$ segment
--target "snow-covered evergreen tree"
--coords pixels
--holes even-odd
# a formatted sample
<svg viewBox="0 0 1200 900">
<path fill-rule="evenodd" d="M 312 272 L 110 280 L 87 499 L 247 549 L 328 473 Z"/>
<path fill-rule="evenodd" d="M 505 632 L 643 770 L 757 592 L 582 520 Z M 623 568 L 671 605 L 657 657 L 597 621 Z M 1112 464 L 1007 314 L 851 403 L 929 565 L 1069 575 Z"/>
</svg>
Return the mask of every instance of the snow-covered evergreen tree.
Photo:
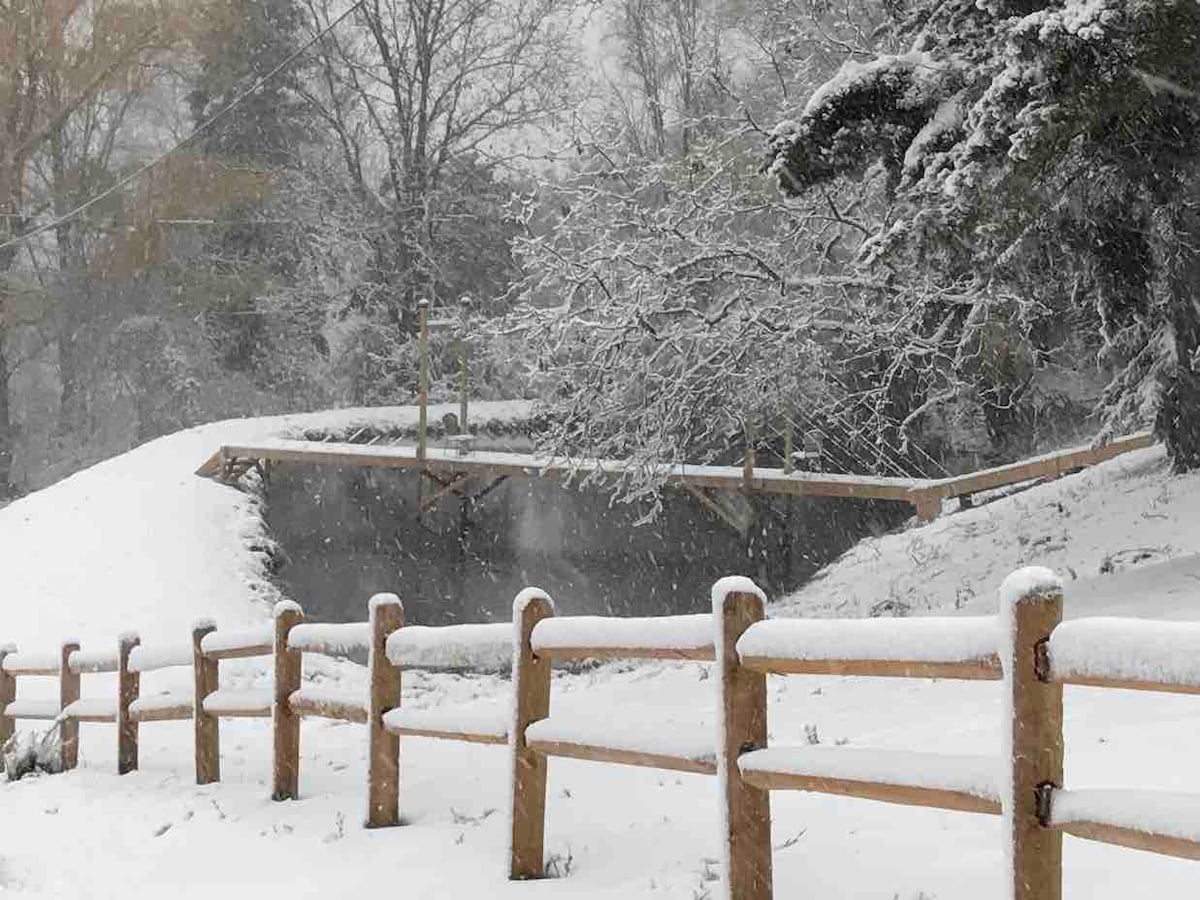
<svg viewBox="0 0 1200 900">
<path fill-rule="evenodd" d="M 1013 369 L 1044 367 L 1064 344 L 1096 351 L 1097 364 L 1112 378 L 1098 403 L 1106 433 L 1154 420 L 1180 469 L 1200 465 L 1200 310 L 1195 294 L 1200 278 L 1197 152 L 1200 148 L 1200 7 L 1189 0 L 923 0 L 906 15 L 910 51 L 847 64 L 812 95 L 799 118 L 778 125 L 771 139 L 772 169 L 785 193 L 800 195 L 842 178 L 874 180 L 894 202 L 862 254 L 863 263 L 891 269 L 927 296 L 930 282 L 947 295 L 943 301 L 918 305 L 923 331 L 943 358 L 949 381 L 993 391 L 997 406 L 1019 402 L 1024 379 Z"/>
</svg>

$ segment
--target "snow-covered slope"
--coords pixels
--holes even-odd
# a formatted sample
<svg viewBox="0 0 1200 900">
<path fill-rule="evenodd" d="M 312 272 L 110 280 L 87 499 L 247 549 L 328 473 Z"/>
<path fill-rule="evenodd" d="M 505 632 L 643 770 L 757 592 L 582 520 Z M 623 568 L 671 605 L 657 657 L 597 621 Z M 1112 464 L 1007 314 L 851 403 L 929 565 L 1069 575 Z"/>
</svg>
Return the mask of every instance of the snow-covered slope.
<svg viewBox="0 0 1200 900">
<path fill-rule="evenodd" d="M 82 641 L 111 643 L 121 630 L 138 629 L 145 640 L 180 638 L 198 616 L 213 617 L 223 626 L 234 626 L 265 617 L 277 593 L 266 577 L 264 548 L 268 541 L 254 496 L 192 474 L 221 444 L 293 436 L 309 430 L 343 434 L 360 427 L 392 428 L 415 425 L 418 411 L 413 407 L 338 410 L 321 413 L 219 422 L 168 435 L 92 467 L 0 509 L 0 641 L 29 646 L 75 637 Z M 527 418 L 528 403 L 479 403 L 472 408 L 477 421 Z M 433 420 L 455 408 L 430 407 Z"/>
<path fill-rule="evenodd" d="M 938 519 L 932 523 L 860 542 L 796 593 L 776 605 L 774 615 L 855 616 L 959 612 L 977 614 L 995 612 L 995 590 L 1008 572 L 1028 564 L 1044 565 L 1057 571 L 1066 579 L 1067 616 L 1120 614 L 1164 618 L 1200 618 L 1200 472 L 1173 478 L 1161 445 L 1124 455 L 1092 469 Z"/>
<path fill-rule="evenodd" d="M 270 728 L 260 721 L 223 722 L 223 782 L 197 788 L 191 781 L 191 723 L 150 724 L 142 729 L 142 771 L 115 777 L 112 726 L 84 726 L 80 769 L 71 774 L 0 785 L 0 894 L 31 898 L 315 898 L 390 894 L 463 900 L 485 897 L 603 900 L 643 897 L 706 900 L 720 895 L 717 786 L 711 778 L 556 759 L 550 765 L 548 852 L 559 878 L 533 884 L 504 880 L 508 755 L 503 749 L 405 738 L 402 785 L 403 828 L 361 830 L 365 742 L 361 726 L 315 721 L 303 725 L 300 801 L 269 803 Z M 862 615 L 908 608 L 913 613 L 994 613 L 999 582 L 1015 566 L 1033 562 L 1057 568 L 1067 577 L 1071 611 L 1200 618 L 1200 476 L 1169 477 L 1160 451 L 1152 449 L 921 527 L 862 543 L 795 596 L 774 605 L 774 615 Z M 91 579 L 30 537 L 23 553 L 5 551 L 4 564 L 16 584 L 41 584 L 56 591 L 54 619 L 18 605 L 21 635 L 43 644 L 59 640 L 62 626 L 86 620 L 106 637 L 127 624 L 177 633 L 198 611 L 231 618 L 259 608 L 253 568 L 227 568 L 246 544 L 221 537 L 253 517 L 234 491 L 192 479 L 190 469 L 222 439 L 210 434 L 179 454 L 142 448 L 61 495 L 44 491 L 8 509 L 39 520 L 42 541 L 73 529 L 93 560 L 112 559 L 103 580 Z M 842 900 L 1001 900 L 1002 837 L 999 819 L 817 795 L 773 794 L 776 897 L 808 896 Z M 770 681 L 770 742 L 969 754 L 999 753 L 1001 704 L 998 684 L 801 676 Z M 1200 698 L 1069 688 L 1066 693 L 1067 785 L 1200 791 L 1194 748 L 1200 736 Z M 552 715 L 563 728 L 615 725 L 626 736 L 642 728 L 649 743 L 714 731 L 715 683 L 704 663 L 617 664 L 553 679 Z M 1198 864 L 1067 839 L 1065 897 L 1092 900 L 1192 897 Z M 405 705 L 496 712 L 509 703 L 505 679 L 405 675 Z M 138 478 L 143 464 L 159 485 L 139 492 L 147 509 L 135 539 L 100 524 L 135 518 L 120 480 Z M 175 559 L 199 583 L 165 597 L 160 574 L 146 576 L 139 551 Z M 317 673 L 332 689 L 362 686 L 363 670 L 344 664 Z M 15 601 L 0 599 L 0 633 Z M 262 671 L 237 676 L 262 687 Z M 15 519 L 0 517 L 6 538 Z"/>
</svg>

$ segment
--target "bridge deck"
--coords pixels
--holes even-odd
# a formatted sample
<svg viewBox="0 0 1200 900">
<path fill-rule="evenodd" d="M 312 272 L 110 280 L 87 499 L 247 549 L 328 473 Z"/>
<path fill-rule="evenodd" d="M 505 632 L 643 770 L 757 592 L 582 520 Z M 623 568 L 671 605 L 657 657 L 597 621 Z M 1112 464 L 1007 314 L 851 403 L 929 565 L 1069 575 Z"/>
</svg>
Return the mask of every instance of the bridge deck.
<svg viewBox="0 0 1200 900">
<path fill-rule="evenodd" d="M 751 494 L 878 499 L 911 503 L 923 520 L 937 517 L 942 500 L 1038 479 L 1056 477 L 1150 445 L 1153 437 L 1144 432 L 1121 437 L 1101 446 L 1067 449 L 992 469 L 944 479 L 928 479 L 800 472 L 785 473 L 782 469 L 754 467 L 748 475 L 742 466 L 689 465 L 679 464 L 651 467 L 651 472 L 665 482 L 693 490 L 714 489 Z M 536 477 L 565 478 L 595 474 L 618 476 L 637 468 L 627 461 L 584 458 L 574 459 L 491 451 L 460 453 L 457 449 L 429 448 L 422 460 L 414 446 L 398 445 L 383 446 L 279 439 L 252 444 L 223 445 L 195 473 L 207 477 L 228 477 L 259 461 L 371 467 L 413 468 L 447 478 L 448 489 L 463 478 Z"/>
<path fill-rule="evenodd" d="M 419 459 L 414 446 L 395 445 L 383 446 L 288 440 L 274 440 L 257 443 L 222 446 L 196 473 L 202 476 L 218 476 L 226 465 L 241 460 L 252 460 L 349 466 L 416 468 L 451 476 L 470 475 L 481 477 L 543 477 L 562 478 L 600 473 L 617 477 L 635 467 L 622 460 L 570 459 L 502 452 L 472 452 L 463 456 L 455 449 L 429 448 L 424 459 Z M 784 473 L 781 469 L 755 468 L 747 480 L 742 466 L 682 465 L 661 466 L 655 470 L 667 483 L 766 494 L 888 499 L 911 502 L 911 491 L 933 484 L 928 480 L 805 472 Z"/>
</svg>

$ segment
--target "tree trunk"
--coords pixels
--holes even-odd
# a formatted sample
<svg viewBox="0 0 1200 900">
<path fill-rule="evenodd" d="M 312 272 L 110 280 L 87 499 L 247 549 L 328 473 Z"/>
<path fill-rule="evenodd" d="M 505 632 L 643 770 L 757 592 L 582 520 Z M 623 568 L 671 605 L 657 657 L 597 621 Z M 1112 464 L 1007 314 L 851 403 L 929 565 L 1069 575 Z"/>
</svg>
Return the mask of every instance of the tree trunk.
<svg viewBox="0 0 1200 900">
<path fill-rule="evenodd" d="M 1166 377 L 1155 425 L 1156 435 L 1165 442 L 1175 471 L 1180 472 L 1200 468 L 1200 312 L 1197 308 L 1197 301 L 1189 294 L 1177 299 L 1172 312 L 1172 329 L 1174 333 L 1174 361 Z"/>
<path fill-rule="evenodd" d="M 0 330 L 0 500 L 12 496 L 10 478 L 12 451 L 12 438 L 8 407 L 8 370 L 7 359 L 3 351 L 3 331 Z M 0 303 L 5 298 L 0 292 Z M 4 323 L 0 322 L 1 330 Z"/>
</svg>

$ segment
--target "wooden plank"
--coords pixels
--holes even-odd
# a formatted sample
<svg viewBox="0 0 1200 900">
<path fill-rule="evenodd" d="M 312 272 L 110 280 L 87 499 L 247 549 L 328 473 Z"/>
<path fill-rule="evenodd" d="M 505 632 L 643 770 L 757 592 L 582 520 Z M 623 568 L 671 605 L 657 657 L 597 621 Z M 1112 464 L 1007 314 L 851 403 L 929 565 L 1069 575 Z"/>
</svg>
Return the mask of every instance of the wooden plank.
<svg viewBox="0 0 1200 900">
<path fill-rule="evenodd" d="M 461 474 L 451 479 L 425 498 L 420 507 L 422 512 L 427 512 L 433 509 L 441 498 L 448 494 L 459 493 L 469 482 L 470 478 L 469 474 Z"/>
<path fill-rule="evenodd" d="M 292 447 L 276 443 L 255 445 L 226 445 L 219 451 L 227 457 L 348 467 L 426 468 L 431 472 L 442 472 L 451 477 L 468 474 L 472 477 L 536 477 L 565 478 L 573 474 L 594 472 L 620 474 L 628 465 L 622 461 L 585 459 L 561 460 L 511 453 L 490 453 L 480 457 L 463 457 L 452 451 L 430 448 L 422 460 L 411 447 L 395 447 L 367 450 L 361 445 L 340 445 L 296 441 Z M 886 499 L 907 501 L 914 484 L 923 483 L 918 479 L 893 479 L 870 476 L 861 477 L 805 472 L 795 472 L 785 475 L 782 470 L 756 468 L 748 481 L 743 467 L 701 467 L 671 466 L 665 467 L 664 480 L 669 484 L 713 488 L 748 493 Z"/>
<path fill-rule="evenodd" d="M 14 719 L 5 715 L 5 710 L 8 704 L 14 701 L 16 697 L 16 676 L 3 670 L 3 664 L 5 657 L 17 651 L 10 645 L 0 645 L 0 747 L 11 737 L 15 730 L 15 723 Z"/>
<path fill-rule="evenodd" d="M 1084 839 L 1181 858 L 1200 861 L 1200 842 L 1189 840 L 1182 838 L 1126 828 L 1099 822 L 1074 822 L 1051 826 L 1059 831 Z"/>
<path fill-rule="evenodd" d="M 41 711 L 28 707 L 22 708 L 21 701 L 17 701 L 17 707 L 10 706 L 11 711 L 8 713 L 8 717 L 15 721 L 16 719 L 35 721 L 54 721 L 58 719 L 60 713 L 56 710 L 50 711 Z"/>
<path fill-rule="evenodd" d="M 680 486 L 723 522 L 744 538 L 747 534 L 752 523 L 736 515 L 733 510 L 718 502 L 703 489 L 695 486 L 685 481 Z"/>
<path fill-rule="evenodd" d="M 641 646 L 612 648 L 584 647 L 547 648 L 539 650 L 537 655 L 541 658 L 559 661 L 576 661 L 589 659 L 602 660 L 627 660 L 638 659 L 712 662 L 715 657 L 713 647 L 675 649 L 671 648 Z"/>
<path fill-rule="evenodd" d="M 1011 721 L 1001 722 L 1009 734 L 1011 776 L 1002 790 L 1007 790 L 1004 840 L 1011 842 L 1011 853 L 1006 853 L 1008 894 L 1013 900 L 1060 900 L 1062 893 L 1062 833 L 1046 827 L 1049 818 L 1045 800 L 1051 788 L 1061 788 L 1063 782 L 1062 685 L 1043 680 L 1043 654 L 1046 643 L 1062 617 L 1062 588 L 1048 586 L 1048 582 L 1031 586 L 1020 596 L 1005 600 L 1009 607 L 1002 611 L 1009 626 L 1004 629 L 1011 684 Z M 1011 579 L 1029 577 L 1029 569 L 1012 574 L 1001 588 L 1002 599 L 1008 594 Z"/>
<path fill-rule="evenodd" d="M 11 660 L 6 674 L 15 677 L 58 677 L 60 673 L 58 666 L 26 665 L 14 665 Z"/>
<path fill-rule="evenodd" d="M 768 674 L 919 678 L 966 680 L 1001 680 L 1002 674 L 998 656 L 955 662 L 906 661 L 902 660 L 801 660 L 743 656 L 740 663 L 747 669 Z"/>
<path fill-rule="evenodd" d="M 116 673 L 118 666 L 116 657 L 90 652 L 85 654 L 83 650 L 74 652 L 69 662 L 72 671 L 78 674 L 95 674 Z"/>
<path fill-rule="evenodd" d="M 811 472 L 791 472 L 754 466 L 748 474 L 744 466 L 663 466 L 660 474 L 666 483 L 691 489 L 710 488 L 751 494 L 889 500 L 914 504 L 920 517 L 934 519 L 940 510 L 933 501 L 1046 477 L 1054 477 L 1152 444 L 1150 433 L 1140 433 L 1115 440 L 1100 448 L 1078 448 L 948 479 L 906 479 L 864 475 L 860 477 Z M 563 460 L 511 453 L 489 453 L 476 457 L 459 455 L 454 449 L 429 448 L 422 456 L 413 447 L 392 447 L 367 450 L 361 445 L 295 441 L 293 447 L 274 443 L 224 446 L 197 470 L 198 475 L 215 478 L 229 473 L 230 461 L 255 460 L 354 467 L 421 468 L 455 478 L 467 476 L 485 478 L 528 477 L 565 478 L 574 474 L 596 473 L 618 475 L 628 468 L 626 461 L 589 459 Z"/>
<path fill-rule="evenodd" d="M 80 675 L 70 671 L 69 659 L 71 654 L 80 649 L 78 642 L 67 642 L 62 645 L 59 666 L 60 689 L 59 694 L 59 710 L 63 710 L 80 698 Z M 75 769 L 78 761 L 79 729 L 79 720 L 75 718 L 61 719 L 59 733 L 61 744 L 61 761 L 63 772 Z"/>
<path fill-rule="evenodd" d="M 946 498 L 993 489 L 1045 477 L 1057 477 L 1075 469 L 1092 466 L 1128 452 L 1145 448 L 1153 445 L 1153 435 L 1149 432 L 1141 432 L 1112 440 L 1106 445 L 1096 448 L 1076 448 L 936 482 L 932 489 L 940 496 Z"/>
<path fill-rule="evenodd" d="M 975 493 L 1055 475 L 1057 471 L 1057 461 L 1053 459 L 1026 461 L 959 477 L 940 484 L 930 492 L 941 498 L 950 498 L 966 493 Z"/>
<path fill-rule="evenodd" d="M 272 655 L 274 648 L 273 644 L 265 643 L 217 650 L 204 651 L 204 656 L 208 659 L 213 661 L 263 657 Z"/>
<path fill-rule="evenodd" d="M 400 824 L 400 737 L 384 728 L 384 715 L 401 704 L 402 670 L 389 662 L 386 649 L 388 637 L 404 625 L 404 611 L 400 599 L 393 595 L 381 594 L 372 597 L 369 603 L 369 619 L 371 631 L 371 644 L 368 657 L 369 697 L 367 715 L 368 729 L 368 796 L 366 828 L 394 826 Z"/>
<path fill-rule="evenodd" d="M 794 790 L 853 797 L 894 804 L 916 806 L 997 815 L 1001 814 L 1000 804 L 997 800 L 957 791 L 863 781 L 781 772 L 752 771 L 742 775 L 745 781 L 763 790 Z"/>
<path fill-rule="evenodd" d="M 1097 676 L 1054 673 L 1054 679 L 1058 684 L 1105 688 L 1195 695 L 1200 693 L 1200 684 L 1171 683 L 1146 680 L 1118 679 Z"/>
<path fill-rule="evenodd" d="M 219 721 L 217 716 L 205 711 L 204 700 L 219 688 L 219 665 L 218 660 L 206 657 L 201 648 L 201 644 L 205 635 L 216 630 L 216 624 L 208 623 L 196 626 L 192 631 L 194 688 L 193 704 L 194 738 L 194 758 L 197 784 L 202 785 L 220 781 Z"/>
<path fill-rule="evenodd" d="M 222 456 L 222 452 L 219 450 L 211 456 L 196 470 L 194 474 L 201 477 L 215 477 L 221 472 L 223 461 Z"/>
<path fill-rule="evenodd" d="M 319 699 L 305 696 L 302 690 L 291 695 L 289 702 L 292 712 L 299 716 L 317 717 L 363 724 L 368 722 L 368 709 L 362 704 L 347 700 L 335 700 L 331 698 Z"/>
<path fill-rule="evenodd" d="M 272 800 L 279 801 L 298 798 L 300 739 L 300 719 L 289 702 L 292 695 L 300 689 L 302 674 L 302 653 L 288 648 L 288 632 L 305 617 L 300 607 L 292 601 L 282 601 L 275 605 L 274 616 L 273 668 L 274 673 L 271 711 L 273 727 L 273 779 Z"/>
<path fill-rule="evenodd" d="M 104 713 L 100 712 L 90 713 L 85 712 L 70 715 L 70 721 L 77 723 L 110 724 L 116 721 L 115 715 L 111 713 Z"/>
<path fill-rule="evenodd" d="M 535 655 L 531 646 L 532 631 L 538 622 L 553 615 L 553 603 L 547 595 L 526 590 L 514 602 L 514 630 L 515 636 L 513 684 L 515 710 L 511 740 L 511 805 L 509 879 L 541 878 L 544 874 L 544 840 L 548 763 L 546 754 L 529 745 L 525 738 L 526 728 L 549 715 L 551 673 L 549 660 Z"/>
<path fill-rule="evenodd" d="M 718 645 L 717 660 L 722 743 L 718 748 L 717 766 L 722 794 L 719 801 L 723 806 L 721 843 L 726 853 L 726 880 L 729 896 L 738 900 L 771 900 L 773 888 L 770 801 L 769 791 L 758 788 L 743 777 L 737 760 L 742 753 L 768 747 L 766 675 L 742 666 L 737 649 L 737 642 L 751 625 L 764 619 L 762 596 L 750 590 L 724 591 L 719 582 L 713 589 L 713 615 L 718 625 Z"/>
<path fill-rule="evenodd" d="M 666 483 L 677 485 L 689 484 L 694 486 L 742 492 L 746 494 L 764 494 L 792 496 L 898 500 L 907 502 L 915 483 L 921 483 L 919 479 L 911 480 L 894 479 L 896 483 L 889 483 L 873 476 L 863 476 L 860 480 L 850 476 L 834 476 L 818 473 L 794 472 L 785 476 L 782 470 L 756 468 L 754 476 L 747 481 L 740 470 L 731 467 L 729 473 L 711 471 L 713 466 L 701 471 L 688 471 L 685 466 L 684 471 L 669 473 L 665 478 Z"/>
<path fill-rule="evenodd" d="M 711 775 L 716 775 L 717 767 L 715 758 L 708 760 L 699 760 L 641 751 L 635 751 L 588 744 L 560 741 L 532 740 L 527 744 L 531 749 L 546 755 L 617 764 Z"/>
<path fill-rule="evenodd" d="M 457 731 L 449 731 L 409 726 L 385 726 L 386 730 L 397 735 L 412 736 L 472 743 L 492 745 L 508 745 L 508 736 L 494 734 L 472 733 Z"/>
<path fill-rule="evenodd" d="M 217 718 L 236 718 L 269 719 L 273 718 L 272 708 L 248 709 L 221 709 L 216 712 L 207 712 L 204 714 L 213 716 Z"/>
<path fill-rule="evenodd" d="M 130 710 L 130 719 L 139 723 L 167 721 L 181 721 L 190 719 L 194 716 L 191 703 L 183 702 L 169 707 L 157 707 L 145 710 Z"/>
<path fill-rule="evenodd" d="M 137 770 L 139 762 L 138 743 L 139 734 L 138 721 L 130 716 L 130 704 L 138 698 L 140 687 L 140 675 L 129 668 L 129 657 L 134 648 L 140 644 L 140 638 L 136 635 L 131 634 L 121 636 L 118 642 L 118 667 L 117 671 L 118 697 L 115 721 L 117 726 L 117 740 L 118 774 L 123 775 Z"/>
</svg>

